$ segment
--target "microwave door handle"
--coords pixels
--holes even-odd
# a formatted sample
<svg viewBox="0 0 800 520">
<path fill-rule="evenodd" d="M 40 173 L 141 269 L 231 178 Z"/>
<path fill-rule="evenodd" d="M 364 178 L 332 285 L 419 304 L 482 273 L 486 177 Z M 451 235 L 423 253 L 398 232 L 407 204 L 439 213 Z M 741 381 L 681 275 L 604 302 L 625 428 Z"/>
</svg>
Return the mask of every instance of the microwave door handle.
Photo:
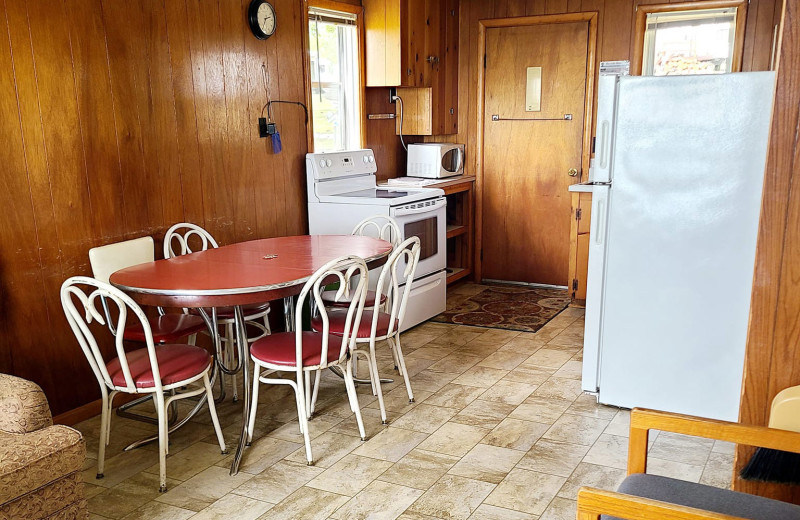
<svg viewBox="0 0 800 520">
<path fill-rule="evenodd" d="M 423 206 L 415 208 L 398 208 L 395 213 L 395 216 L 401 216 L 417 214 L 426 213 L 431 212 L 442 207 L 446 206 L 446 200 L 442 199 L 436 201 L 433 205 Z"/>
</svg>

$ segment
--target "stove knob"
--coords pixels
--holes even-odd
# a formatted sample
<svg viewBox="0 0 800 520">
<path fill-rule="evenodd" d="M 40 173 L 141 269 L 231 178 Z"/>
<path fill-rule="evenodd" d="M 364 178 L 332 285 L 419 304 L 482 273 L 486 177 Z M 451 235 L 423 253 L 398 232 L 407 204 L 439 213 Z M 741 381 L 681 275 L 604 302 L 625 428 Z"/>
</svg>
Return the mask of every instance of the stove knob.
<svg viewBox="0 0 800 520">
<path fill-rule="evenodd" d="M 368 162 L 368 158 L 367 156 L 363 156 L 363 162 L 367 163 Z"/>
<path fill-rule="evenodd" d="M 374 156 L 372 156 L 370 155 L 368 159 L 370 163 L 373 163 L 374 161 Z"/>
<path fill-rule="evenodd" d="M 320 164 L 321 167 L 325 167 L 326 166 L 326 162 L 325 159 L 321 159 L 319 164 Z"/>
<path fill-rule="evenodd" d="M 332 166 L 332 162 L 329 158 L 326 162 L 326 166 L 329 167 L 331 167 Z"/>
</svg>

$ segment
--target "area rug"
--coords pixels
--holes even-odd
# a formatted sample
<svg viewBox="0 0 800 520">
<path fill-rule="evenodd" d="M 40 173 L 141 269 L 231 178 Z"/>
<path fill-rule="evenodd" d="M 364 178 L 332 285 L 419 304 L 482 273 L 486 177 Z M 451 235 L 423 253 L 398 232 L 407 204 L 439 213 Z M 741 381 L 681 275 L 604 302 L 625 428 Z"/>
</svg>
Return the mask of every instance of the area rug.
<svg viewBox="0 0 800 520">
<path fill-rule="evenodd" d="M 564 290 L 505 284 L 464 284 L 449 291 L 446 311 L 432 319 L 436 322 L 449 323 L 530 332 L 535 332 L 566 308 L 570 302 L 568 291 Z"/>
</svg>

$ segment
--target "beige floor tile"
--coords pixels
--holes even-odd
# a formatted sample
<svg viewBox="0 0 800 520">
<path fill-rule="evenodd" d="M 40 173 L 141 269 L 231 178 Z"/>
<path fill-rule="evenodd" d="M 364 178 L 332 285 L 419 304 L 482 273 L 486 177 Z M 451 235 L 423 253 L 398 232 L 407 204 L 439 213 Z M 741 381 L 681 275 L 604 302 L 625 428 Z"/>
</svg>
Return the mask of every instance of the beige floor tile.
<svg viewBox="0 0 800 520">
<path fill-rule="evenodd" d="M 323 520 L 329 517 L 340 507 L 348 501 L 349 497 L 309 487 L 302 487 L 261 516 L 257 520 Z"/>
<path fill-rule="evenodd" d="M 590 447 L 581 445 L 549 441 L 541 438 L 518 463 L 518 467 L 542 473 L 565 477 L 570 476 L 586 454 Z"/>
<path fill-rule="evenodd" d="M 435 406 L 423 403 L 406 413 L 398 419 L 391 422 L 392 426 L 426 433 L 432 433 L 452 418 L 458 411 L 457 409 Z"/>
<path fill-rule="evenodd" d="M 485 500 L 486 504 L 520 511 L 534 515 L 541 515 L 566 480 L 560 477 L 517 468 L 512 470 Z"/>
<path fill-rule="evenodd" d="M 518 450 L 526 452 L 530 449 L 549 428 L 551 426 L 533 422 L 510 418 L 506 417 L 480 442 L 490 445 Z"/>
<path fill-rule="evenodd" d="M 480 362 L 483 358 L 479 356 L 466 355 L 459 352 L 455 352 L 446 357 L 428 366 L 427 369 L 436 372 L 445 372 L 449 373 L 460 374 L 466 371 L 473 366 Z"/>
<path fill-rule="evenodd" d="M 648 456 L 647 463 L 647 473 L 693 482 L 699 482 L 704 469 L 704 465 L 692 465 L 674 461 L 657 458 L 658 457 Z"/>
<path fill-rule="evenodd" d="M 565 363 L 569 361 L 573 354 L 566 352 L 545 347 L 538 350 L 522 363 L 524 365 L 528 365 L 554 369 L 560 369 Z"/>
<path fill-rule="evenodd" d="M 513 352 L 519 354 L 531 355 L 544 346 L 547 342 L 542 338 L 536 337 L 536 335 L 528 333 L 524 333 L 519 336 L 513 338 L 504 344 L 497 352 Z"/>
<path fill-rule="evenodd" d="M 604 433 L 618 436 L 629 437 L 630 423 L 630 412 L 626 410 L 619 410 L 611 421 L 609 425 L 604 432 Z"/>
<path fill-rule="evenodd" d="M 143 471 L 158 462 L 158 453 L 149 450 L 139 449 L 128 452 L 123 452 L 106 458 L 102 479 L 96 479 L 97 471 L 96 465 L 92 465 L 90 468 L 83 471 L 82 476 L 84 481 L 98 486 L 108 488 L 113 487 L 125 480 Z M 107 455 L 112 455 L 108 451 Z"/>
<path fill-rule="evenodd" d="M 320 489 L 343 495 L 353 496 L 393 465 L 391 462 L 351 454 L 345 457 L 306 484 L 309 487 Z"/>
<path fill-rule="evenodd" d="M 419 444 L 419 449 L 461 457 L 471 450 L 489 431 L 488 429 L 455 423 L 450 422 L 446 424 Z"/>
<path fill-rule="evenodd" d="M 387 427 L 382 421 L 379 409 L 375 408 L 361 408 L 361 414 L 367 439 L 371 438 Z M 354 417 L 350 420 L 345 419 L 327 431 L 335 433 L 340 433 L 360 438 L 357 422 Z M 401 415 L 396 412 L 387 410 L 387 421 L 390 423 Z"/>
<path fill-rule="evenodd" d="M 574 520 L 576 517 L 577 505 L 576 501 L 557 497 L 555 497 L 539 520 Z"/>
<path fill-rule="evenodd" d="M 343 418 L 331 415 L 322 415 L 319 408 L 313 417 L 309 422 L 309 436 L 311 440 L 328 431 L 345 420 Z M 267 435 L 270 437 L 300 444 L 304 443 L 304 438 L 300 431 L 298 421 L 295 419 L 274 430 Z M 355 422 L 355 417 L 351 411 L 352 422 Z M 254 434 L 254 443 L 258 441 Z"/>
<path fill-rule="evenodd" d="M 580 380 L 582 376 L 582 362 L 570 359 L 563 365 L 557 371 L 554 375 L 557 377 L 573 379 L 577 379 Z"/>
<path fill-rule="evenodd" d="M 724 441 L 716 440 L 715 441 L 712 449 L 712 453 L 718 453 L 723 454 L 734 455 L 736 448 L 736 444 Z"/>
<path fill-rule="evenodd" d="M 357 448 L 354 452 L 354 454 L 393 462 L 397 462 L 426 438 L 427 434 L 390 426 Z"/>
<path fill-rule="evenodd" d="M 361 441 L 360 438 L 337 433 L 327 432 L 314 439 L 311 443 L 312 454 L 314 465 L 324 468 L 330 467 L 345 456 L 357 448 L 362 447 L 365 441 Z M 287 460 L 298 463 L 307 463 L 305 447 L 301 447 L 285 458 Z"/>
<path fill-rule="evenodd" d="M 478 508 L 469 518 L 469 520 L 536 520 L 535 516 L 525 513 L 486 504 L 482 504 Z"/>
<path fill-rule="evenodd" d="M 451 347 L 447 347 L 437 344 L 430 344 L 430 343 L 425 346 L 421 347 L 406 355 L 407 358 L 422 358 L 437 361 L 451 354 L 456 350 L 455 346 Z"/>
<path fill-rule="evenodd" d="M 583 328 L 578 328 L 568 327 L 548 342 L 548 347 L 553 345 L 571 347 L 577 347 L 579 348 L 583 346 Z"/>
<path fill-rule="evenodd" d="M 714 444 L 714 440 L 695 437 L 691 437 L 667 432 L 661 432 L 650 449 L 648 455 L 661 459 L 697 466 L 701 466 L 705 464 L 712 449 Z"/>
<path fill-rule="evenodd" d="M 432 393 L 436 392 L 449 383 L 459 375 L 455 374 L 443 372 L 436 372 L 425 370 L 416 374 L 412 379 L 412 387 L 415 393 L 419 391 L 424 391 Z"/>
<path fill-rule="evenodd" d="M 511 351 L 496 351 L 488 356 L 477 365 L 511 371 L 526 360 L 529 356 L 528 354 Z"/>
<path fill-rule="evenodd" d="M 452 475 L 445 475 L 425 492 L 408 510 L 437 518 L 444 518 L 452 520 L 466 520 L 478 507 L 481 503 L 495 488 L 494 484 Z"/>
<path fill-rule="evenodd" d="M 266 437 L 258 439 L 254 438 L 252 445 L 244 450 L 240 466 L 240 472 L 254 474 L 258 474 L 278 461 L 302 448 L 302 444 L 287 441 L 280 439 Z M 216 464 L 218 466 L 224 468 L 230 468 L 235 452 L 235 448 L 230 448 L 230 455 Z"/>
<path fill-rule="evenodd" d="M 381 481 L 374 481 L 334 513 L 331 517 L 342 520 L 393 520 L 400 516 L 424 492 L 421 490 Z"/>
<path fill-rule="evenodd" d="M 192 517 L 193 520 L 228 520 L 232 518 L 239 520 L 254 520 L 273 507 L 273 504 L 234 494 L 228 494 L 215 502 L 208 507 L 200 511 L 196 516 Z"/>
<path fill-rule="evenodd" d="M 103 491 L 88 499 L 88 508 L 90 512 L 114 519 L 120 518 L 128 514 L 160 496 L 159 488 L 160 484 L 158 475 L 154 475 L 146 473 L 139 473 L 129 478 L 110 489 L 99 488 Z M 168 487 L 174 487 L 181 482 L 168 478 L 167 483 Z"/>
<path fill-rule="evenodd" d="M 460 458 L 449 455 L 414 449 L 383 473 L 378 479 L 383 481 L 424 490 L 431 486 L 454 465 L 458 462 Z"/>
<path fill-rule="evenodd" d="M 552 369 L 527 365 L 520 365 L 508 373 L 503 379 L 506 380 L 524 383 L 534 386 L 540 385 L 552 376 L 556 369 Z"/>
<path fill-rule="evenodd" d="M 730 489 L 733 471 L 733 455 L 724 453 L 718 453 L 712 452 L 705 466 L 701 476 L 700 483 L 726 489 Z"/>
<path fill-rule="evenodd" d="M 627 468 L 628 450 L 628 438 L 606 434 L 602 434 L 590 449 L 583 460 L 588 463 L 606 466 L 624 470 Z"/>
<path fill-rule="evenodd" d="M 515 409 L 515 405 L 479 400 L 474 400 L 450 420 L 454 422 L 491 429 L 498 425 L 509 413 Z"/>
<path fill-rule="evenodd" d="M 546 439 L 586 445 L 589 446 L 593 445 L 608 425 L 609 421 L 582 416 L 568 414 L 564 413 L 542 437 Z"/>
<path fill-rule="evenodd" d="M 442 406 L 459 410 L 465 407 L 483 393 L 485 389 L 477 387 L 455 384 L 452 383 L 445 386 L 426 400 L 428 405 Z"/>
<path fill-rule="evenodd" d="M 414 404 L 409 402 L 407 390 L 404 386 L 398 386 L 388 392 L 384 392 L 384 404 L 387 412 L 393 412 L 398 415 L 402 415 L 425 401 L 433 395 L 433 392 L 418 389 L 414 385 L 412 380 L 412 388 L 415 400 Z M 379 402 L 375 400 L 366 407 L 379 410 Z M 397 380 L 397 375 L 394 379 Z"/>
<path fill-rule="evenodd" d="M 528 383 L 510 381 L 505 379 L 495 383 L 487 390 L 478 397 L 477 399 L 513 405 L 518 405 L 525 401 L 537 387 Z"/>
<path fill-rule="evenodd" d="M 433 364 L 436 363 L 432 360 L 419 358 L 411 358 L 405 359 L 405 363 L 407 371 L 410 377 L 412 377 L 418 373 L 427 369 Z M 402 378 L 402 376 L 398 376 L 396 371 L 390 371 L 381 369 L 379 373 L 385 377 L 392 373 L 391 379 L 392 377 L 397 385 Z M 391 365 L 393 368 L 393 363 Z"/>
<path fill-rule="evenodd" d="M 520 451 L 483 444 L 478 444 L 463 457 L 448 473 L 454 475 L 475 479 L 496 484 L 500 483 L 522 457 L 524 454 Z"/>
<path fill-rule="evenodd" d="M 304 463 L 300 464 L 287 461 L 279 461 L 268 469 L 242 484 L 233 490 L 233 493 L 266 502 L 277 504 L 323 472 L 324 468 L 309 466 Z"/>
<path fill-rule="evenodd" d="M 146 504 L 132 512 L 122 518 L 122 520 L 139 520 L 143 519 L 152 520 L 185 520 L 196 514 L 194 511 L 177 507 L 171 505 L 153 501 Z M 92 520 L 92 515 L 90 514 L 89 520 Z M 98 516 L 98 518 L 109 518 L 107 517 L 102 517 Z"/>
<path fill-rule="evenodd" d="M 615 491 L 623 481 L 626 475 L 624 470 L 591 464 L 581 462 L 558 493 L 558 496 L 564 498 L 571 500 L 576 500 L 578 491 L 582 487 L 586 486 L 606 490 Z"/>
<path fill-rule="evenodd" d="M 587 394 L 582 394 L 576 399 L 567 411 L 569 413 L 602 419 L 611 421 L 615 418 L 620 410 L 615 407 L 598 404 L 596 396 Z"/>
<path fill-rule="evenodd" d="M 457 384 L 480 387 L 487 389 L 504 377 L 510 371 L 482 366 L 474 366 L 460 375 L 460 376 L 453 380 L 453 384 Z"/>
<path fill-rule="evenodd" d="M 157 501 L 196 511 L 200 511 L 253 477 L 250 473 L 240 472 L 234 476 L 229 475 L 229 469 L 214 466 L 207 469 L 156 498 Z"/>
<path fill-rule="evenodd" d="M 580 380 L 560 378 L 553 376 L 542 384 L 533 392 L 533 396 L 549 399 L 561 399 L 573 402 L 582 394 Z"/>
<path fill-rule="evenodd" d="M 221 452 L 218 444 L 213 444 L 202 442 L 198 442 L 174 454 L 169 455 L 167 459 L 167 473 L 168 477 L 183 481 L 199 473 L 210 466 L 215 464 L 226 457 Z M 145 472 L 159 475 L 159 464 L 157 463 L 145 470 Z M 229 447 L 229 451 L 235 449 L 234 447 Z"/>
<path fill-rule="evenodd" d="M 553 399 L 549 399 L 531 396 L 515 409 L 509 416 L 513 418 L 521 419 L 544 424 L 553 424 L 571 405 L 571 401 Z"/>
<path fill-rule="evenodd" d="M 431 516 L 413 512 L 407 509 L 404 513 L 397 517 L 397 520 L 442 520 Z"/>
<path fill-rule="evenodd" d="M 457 347 L 457 352 L 458 352 L 464 355 L 475 356 L 482 358 L 484 358 L 497 351 L 503 344 L 494 339 L 482 336 L 472 341 L 465 345 Z"/>
</svg>

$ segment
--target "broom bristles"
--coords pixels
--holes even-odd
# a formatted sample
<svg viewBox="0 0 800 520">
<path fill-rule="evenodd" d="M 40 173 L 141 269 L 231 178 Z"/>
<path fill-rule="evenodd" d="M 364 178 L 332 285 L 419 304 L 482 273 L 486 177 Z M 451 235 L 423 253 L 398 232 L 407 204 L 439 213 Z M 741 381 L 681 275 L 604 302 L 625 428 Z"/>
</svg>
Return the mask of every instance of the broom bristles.
<svg viewBox="0 0 800 520">
<path fill-rule="evenodd" d="M 800 454 L 765 448 L 758 448 L 753 456 L 745 467 L 740 473 L 741 478 L 748 480 L 786 484 L 800 484 Z"/>
</svg>

